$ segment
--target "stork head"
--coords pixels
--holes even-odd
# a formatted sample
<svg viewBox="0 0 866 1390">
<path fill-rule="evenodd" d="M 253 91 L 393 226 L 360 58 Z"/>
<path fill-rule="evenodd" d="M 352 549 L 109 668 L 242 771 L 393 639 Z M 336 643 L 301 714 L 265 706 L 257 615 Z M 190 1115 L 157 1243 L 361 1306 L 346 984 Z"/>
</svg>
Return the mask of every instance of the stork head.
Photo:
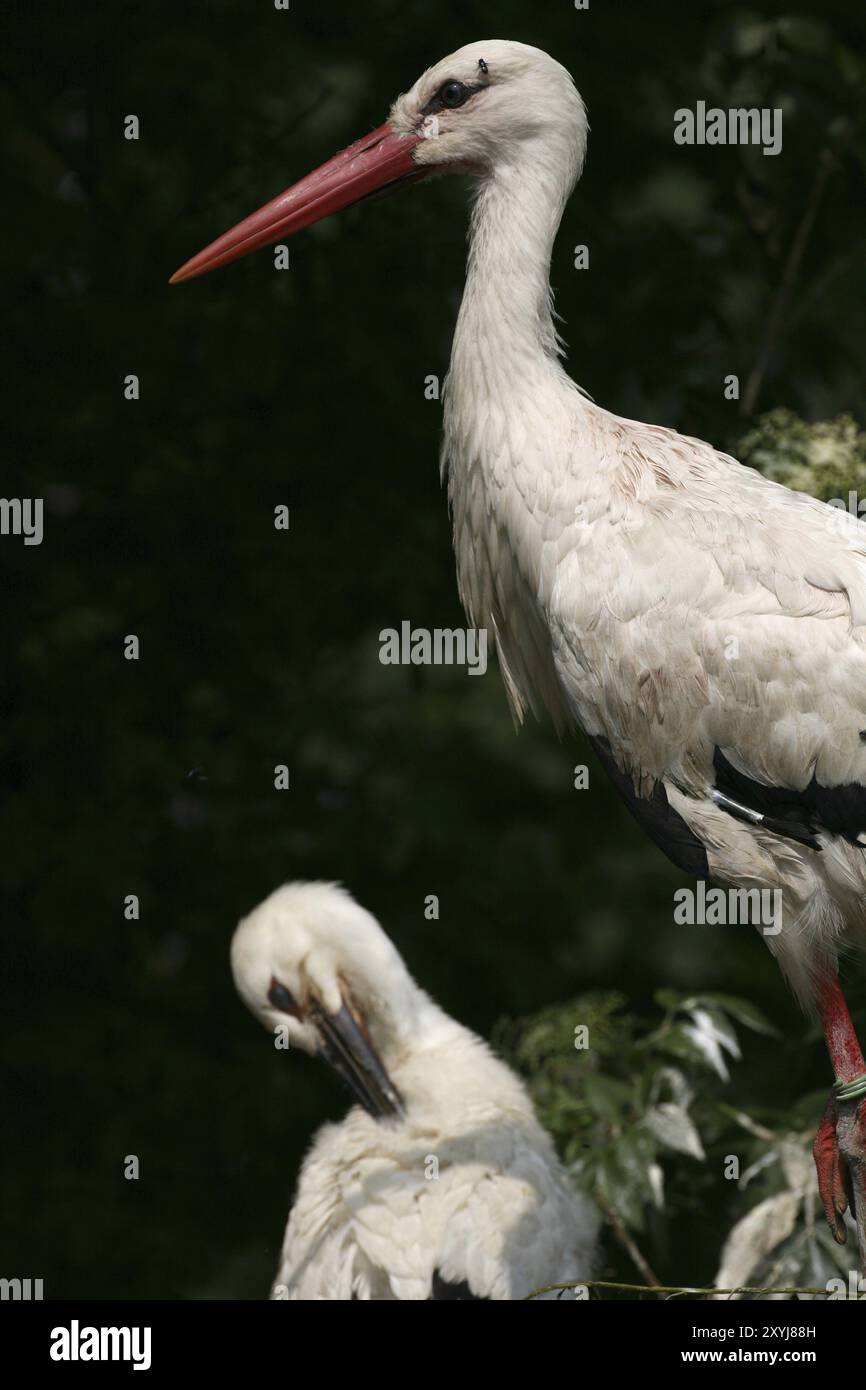
<svg viewBox="0 0 866 1390">
<path fill-rule="evenodd" d="M 538 168 L 554 178 L 563 203 L 583 165 L 588 127 L 584 105 L 567 70 L 541 50 L 512 41 L 485 40 L 463 47 L 423 73 L 409 91 L 397 98 L 385 123 L 279 195 L 189 260 L 171 278 L 171 284 L 194 278 L 261 247 L 275 243 L 360 200 L 439 172 L 460 171 L 487 177 Z"/>
<path fill-rule="evenodd" d="M 278 889 L 238 924 L 230 947 L 234 982 L 243 1000 L 269 1031 L 284 1025 L 291 1045 L 328 1060 L 370 1114 L 379 1118 L 402 1113 L 402 1100 L 385 1067 L 398 1058 L 410 1039 L 420 1002 L 426 998 L 414 983 L 399 954 L 374 918 L 340 886 L 327 883 L 289 883 Z"/>
<path fill-rule="evenodd" d="M 567 70 L 542 50 L 512 41 L 486 40 L 463 47 L 426 71 L 409 91 L 396 99 L 389 116 L 389 127 L 402 139 L 421 138 L 412 158 L 416 168 L 447 171 L 448 167 L 482 174 L 525 160 L 528 146 L 533 160 L 571 155 L 575 175 L 583 162 L 588 124 L 583 103 Z"/>
</svg>

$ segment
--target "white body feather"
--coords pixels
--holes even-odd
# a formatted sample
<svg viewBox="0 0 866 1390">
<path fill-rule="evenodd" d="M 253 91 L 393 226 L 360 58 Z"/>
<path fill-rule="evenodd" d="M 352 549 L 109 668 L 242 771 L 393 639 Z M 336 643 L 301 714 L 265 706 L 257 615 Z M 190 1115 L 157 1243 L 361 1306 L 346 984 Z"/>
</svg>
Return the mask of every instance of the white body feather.
<svg viewBox="0 0 866 1390">
<path fill-rule="evenodd" d="M 706 846 L 710 876 L 723 883 L 782 891 L 782 931 L 766 938 L 803 1004 L 812 1004 L 817 980 L 833 971 L 841 942 L 862 942 L 866 928 L 866 856 L 854 843 L 820 832 L 821 853 L 729 816 L 710 799 L 714 746 L 741 772 L 763 785 L 804 789 L 814 774 L 825 787 L 866 780 L 866 528 L 856 522 L 842 530 L 828 507 L 765 479 L 699 440 L 616 416 L 589 401 L 560 366 L 549 289 L 549 257 L 561 214 L 583 162 L 587 128 L 583 105 L 566 70 L 538 50 L 485 40 L 444 60 L 395 106 L 395 121 L 447 72 L 462 75 L 482 51 L 490 68 L 524 85 L 513 139 L 506 129 L 477 182 L 467 280 L 446 384 L 443 471 L 447 474 L 460 592 L 471 624 L 492 630 L 513 713 L 547 711 L 560 732 L 577 726 L 608 740 L 617 763 L 644 796 L 661 782 L 671 805 Z"/>
<path fill-rule="evenodd" d="M 407 1101 L 407 1119 L 382 1125 L 356 1106 L 340 1124 L 325 1126 L 316 1137 L 302 1168 L 272 1296 L 296 1299 L 428 1300 L 436 1271 L 448 1283 L 468 1283 L 474 1296 L 495 1300 L 519 1298 L 546 1284 L 590 1278 L 597 1219 L 569 1183 L 518 1079 L 471 1033 L 443 1017 L 440 1037 L 389 1072 Z"/>
<path fill-rule="evenodd" d="M 307 1002 L 313 997 L 332 1016 L 349 999 L 404 1105 L 404 1113 L 378 1119 L 356 1105 L 339 1124 L 326 1124 L 315 1137 L 300 1174 L 271 1297 L 294 1299 L 429 1300 L 436 1281 L 467 1286 L 475 1299 L 517 1299 L 549 1283 L 578 1282 L 591 1277 L 599 1215 L 567 1179 L 520 1079 L 475 1035 L 447 1015 L 414 982 L 396 948 L 373 917 L 336 884 L 285 884 L 239 924 L 232 943 L 232 968 L 239 994 L 268 1030 L 288 1030 L 289 1045 L 318 1054 L 322 1040 Z M 270 1000 L 275 980 L 298 1004 L 285 1013 Z"/>
</svg>

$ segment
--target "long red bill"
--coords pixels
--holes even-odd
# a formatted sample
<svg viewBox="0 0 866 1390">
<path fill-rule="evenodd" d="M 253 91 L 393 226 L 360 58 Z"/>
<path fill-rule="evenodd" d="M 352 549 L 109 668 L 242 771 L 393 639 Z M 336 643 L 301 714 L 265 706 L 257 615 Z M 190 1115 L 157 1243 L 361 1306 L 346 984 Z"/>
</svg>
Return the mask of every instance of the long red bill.
<svg viewBox="0 0 866 1390">
<path fill-rule="evenodd" d="M 386 122 L 367 136 L 351 145 L 239 223 L 181 266 L 169 279 L 172 284 L 194 278 L 299 231 L 363 198 L 401 181 L 421 177 L 429 170 L 415 165 L 412 155 L 421 137 L 414 135 L 400 136 Z"/>
</svg>

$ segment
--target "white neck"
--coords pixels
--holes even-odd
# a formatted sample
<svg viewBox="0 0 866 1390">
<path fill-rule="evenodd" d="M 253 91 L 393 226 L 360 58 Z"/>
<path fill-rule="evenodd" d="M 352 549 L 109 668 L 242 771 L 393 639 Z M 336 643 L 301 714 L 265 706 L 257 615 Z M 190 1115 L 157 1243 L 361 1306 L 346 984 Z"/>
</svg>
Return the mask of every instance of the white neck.
<svg viewBox="0 0 866 1390">
<path fill-rule="evenodd" d="M 518 159 L 500 164 L 480 182 L 472 215 L 466 285 L 455 332 L 451 365 L 452 387 L 459 387 L 461 376 L 476 386 L 496 382 L 502 391 L 532 388 L 532 380 L 538 372 L 560 371 L 557 358 L 557 338 L 552 316 L 549 271 L 553 244 L 572 183 L 571 173 L 542 149 L 536 156 L 529 145 Z"/>
<path fill-rule="evenodd" d="M 589 404 L 560 366 L 550 300 L 549 273 L 552 246 L 579 165 L 577 152 L 563 145 L 523 146 L 520 159 L 498 166 L 480 186 L 473 213 L 467 282 L 456 329 L 444 404 L 443 472 L 447 473 L 460 594 L 471 623 L 494 632 L 514 715 L 521 720 L 525 709 L 547 707 L 559 729 L 566 728 L 569 719 L 550 656 L 528 667 L 523 654 L 547 650 L 538 608 L 551 578 L 544 573 L 540 513 L 529 504 L 538 494 L 537 475 L 569 467 L 568 453 L 548 447 L 550 440 L 567 439 L 575 427 L 575 411 Z M 497 556 L 495 574 L 489 557 Z"/>
</svg>

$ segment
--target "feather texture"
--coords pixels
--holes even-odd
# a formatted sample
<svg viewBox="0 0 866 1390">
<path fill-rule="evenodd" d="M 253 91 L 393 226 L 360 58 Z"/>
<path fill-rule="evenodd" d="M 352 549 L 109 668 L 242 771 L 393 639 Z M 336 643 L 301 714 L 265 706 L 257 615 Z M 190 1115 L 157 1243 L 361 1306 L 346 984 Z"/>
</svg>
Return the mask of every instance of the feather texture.
<svg viewBox="0 0 866 1390">
<path fill-rule="evenodd" d="M 438 1300 L 448 1285 L 475 1299 L 517 1299 L 550 1282 L 578 1282 L 591 1276 L 598 1220 L 594 1207 L 576 1192 L 559 1163 L 522 1082 L 479 1038 L 451 1018 L 416 985 L 395 947 L 375 919 L 336 884 L 295 882 L 278 889 L 239 924 L 232 942 L 232 969 L 239 994 L 268 1030 L 285 1030 L 290 1045 L 333 1061 L 335 1050 L 323 1048 L 322 1028 L 344 1027 L 341 1064 L 353 1046 L 362 1050 L 369 1077 L 371 1055 L 396 1104 L 379 1111 L 354 1106 L 341 1122 L 320 1129 L 304 1162 L 289 1219 L 272 1297 L 289 1299 Z"/>
<path fill-rule="evenodd" d="M 784 899 L 782 932 L 768 942 L 804 1005 L 812 1005 L 817 981 L 835 970 L 839 946 L 866 938 L 866 864 L 859 840 L 866 824 L 866 528 L 857 521 L 840 528 L 837 511 L 763 477 L 698 439 L 617 416 L 593 403 L 567 376 L 559 358 L 549 295 L 549 256 L 563 208 L 581 168 L 588 127 L 569 75 L 544 54 L 527 49 L 545 119 L 527 135 L 503 140 L 480 170 L 472 219 L 468 274 L 445 392 L 443 463 L 452 513 L 459 589 L 471 624 L 493 632 L 514 720 L 546 712 L 560 733 L 579 727 L 589 734 L 638 820 L 690 872 L 703 862 L 683 847 L 703 846 L 709 875 L 723 883 L 779 889 Z M 714 795 L 719 756 L 732 781 L 759 800 L 787 807 L 781 826 L 732 815 Z"/>
<path fill-rule="evenodd" d="M 436 1297 L 438 1281 L 467 1287 L 469 1297 L 499 1300 L 519 1298 L 544 1284 L 591 1277 L 596 1219 L 589 1206 L 575 1195 L 558 1163 L 548 1136 L 540 1128 L 522 1084 L 478 1039 L 455 1025 L 451 1038 L 439 1047 L 423 1050 L 391 1074 L 407 1100 L 407 1117 L 396 1124 L 380 1124 L 356 1107 L 340 1123 L 320 1130 L 304 1163 L 288 1224 L 273 1294 L 293 1299 L 348 1298 L 383 1300 L 426 1300 Z"/>
</svg>

